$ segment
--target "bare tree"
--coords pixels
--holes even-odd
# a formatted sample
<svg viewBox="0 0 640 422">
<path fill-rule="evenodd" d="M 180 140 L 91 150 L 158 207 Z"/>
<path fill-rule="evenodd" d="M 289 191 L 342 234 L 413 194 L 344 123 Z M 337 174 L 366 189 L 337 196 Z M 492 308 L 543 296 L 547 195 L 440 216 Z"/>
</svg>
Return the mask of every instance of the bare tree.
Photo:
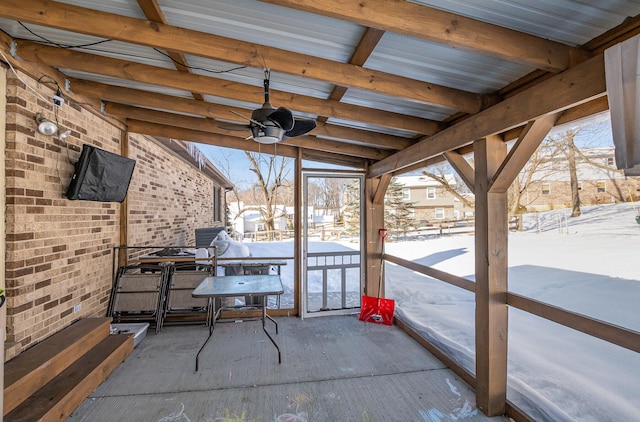
<svg viewBox="0 0 640 422">
<path fill-rule="evenodd" d="M 345 195 L 348 190 L 346 185 L 351 181 L 348 179 L 329 177 L 320 177 L 309 180 L 307 188 L 308 204 L 312 206 L 317 210 L 323 210 L 327 213 L 333 215 L 342 207 Z"/>
<path fill-rule="evenodd" d="M 231 192 L 238 209 L 237 218 L 248 212 L 260 212 L 265 225 L 265 229 L 272 236 L 275 229 L 276 219 L 287 216 L 282 207 L 293 202 L 293 196 L 292 183 L 289 179 L 289 174 L 291 170 L 290 159 L 273 155 L 262 154 L 244 151 L 249 163 L 249 171 L 256 177 L 253 182 L 242 181 L 238 183 L 234 182 Z M 228 156 L 219 156 L 214 159 L 216 166 L 229 178 L 234 164 Z M 241 187 L 250 183 L 248 188 Z"/>
<path fill-rule="evenodd" d="M 554 149 L 544 140 L 539 147 L 534 152 L 523 168 L 516 177 L 512 183 L 509 190 L 509 213 L 516 214 L 526 212 L 527 206 L 537 199 L 537 195 L 532 197 L 531 185 L 540 182 L 558 172 L 558 168 L 554 165 L 553 156 Z M 526 191 L 526 198 L 524 196 Z"/>
<path fill-rule="evenodd" d="M 572 128 L 558 134 L 549 136 L 547 139 L 548 144 L 554 147 L 556 152 L 562 154 L 566 161 L 570 180 L 571 198 L 572 212 L 570 217 L 577 217 L 581 215 L 580 203 L 579 186 L 576 161 L 579 154 L 578 149 L 575 144 L 575 138 L 582 128 Z"/>
<path fill-rule="evenodd" d="M 261 160 L 266 155 L 244 151 L 252 167 L 250 169 L 255 175 L 257 179 L 256 187 L 261 196 L 257 211 L 259 211 L 264 221 L 266 230 L 272 234 L 275 229 L 275 220 L 283 215 L 283 210 L 278 210 L 277 207 L 278 192 L 289 173 L 291 167 L 287 164 L 292 160 L 282 157 L 278 157 L 274 155 L 268 156 L 268 160 Z M 265 164 L 261 167 L 261 161 Z"/>
<path fill-rule="evenodd" d="M 454 177 L 456 184 L 452 183 L 451 177 L 449 179 L 442 168 L 437 168 L 432 171 L 423 171 L 423 174 L 439 183 L 446 191 L 460 200 L 465 206 L 470 207 L 474 206 L 473 202 L 469 200 L 465 193 L 468 193 L 468 190 L 457 174 Z"/>
</svg>

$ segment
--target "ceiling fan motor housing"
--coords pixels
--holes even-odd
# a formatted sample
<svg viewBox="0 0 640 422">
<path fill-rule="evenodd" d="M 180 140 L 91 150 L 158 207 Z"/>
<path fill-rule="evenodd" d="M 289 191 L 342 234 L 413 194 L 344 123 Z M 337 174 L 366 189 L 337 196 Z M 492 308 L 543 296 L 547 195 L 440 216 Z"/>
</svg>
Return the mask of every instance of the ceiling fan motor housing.
<svg viewBox="0 0 640 422">
<path fill-rule="evenodd" d="M 250 129 L 254 140 L 260 143 L 269 144 L 276 143 L 282 140 L 285 133 L 285 130 L 279 127 L 276 123 L 271 121 L 268 119 L 262 122 L 264 126 L 260 126 L 253 124 L 250 125 Z"/>
</svg>

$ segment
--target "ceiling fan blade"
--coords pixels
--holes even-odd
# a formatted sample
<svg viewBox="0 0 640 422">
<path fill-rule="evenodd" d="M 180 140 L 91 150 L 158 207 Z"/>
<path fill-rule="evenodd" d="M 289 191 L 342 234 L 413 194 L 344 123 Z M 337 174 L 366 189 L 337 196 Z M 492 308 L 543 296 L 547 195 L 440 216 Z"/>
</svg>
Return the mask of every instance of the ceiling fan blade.
<svg viewBox="0 0 640 422">
<path fill-rule="evenodd" d="M 285 135 L 286 138 L 290 138 L 303 135 L 311 131 L 317 127 L 316 121 L 312 119 L 295 119 L 295 123 L 292 129 L 286 132 Z"/>
<path fill-rule="evenodd" d="M 251 118 L 245 116 L 239 113 L 232 110 L 228 110 L 232 113 L 242 118 L 251 122 L 252 123 L 261 127 L 266 127 L 262 123 Z"/>
<path fill-rule="evenodd" d="M 267 116 L 267 118 L 277 124 L 281 128 L 286 131 L 292 130 L 294 126 L 295 122 L 291 111 L 284 107 L 279 107 Z"/>
<path fill-rule="evenodd" d="M 222 124 L 218 125 L 219 128 L 232 131 L 245 131 L 249 129 L 250 127 L 249 125 L 245 125 L 230 123 L 225 123 L 227 124 Z"/>
</svg>

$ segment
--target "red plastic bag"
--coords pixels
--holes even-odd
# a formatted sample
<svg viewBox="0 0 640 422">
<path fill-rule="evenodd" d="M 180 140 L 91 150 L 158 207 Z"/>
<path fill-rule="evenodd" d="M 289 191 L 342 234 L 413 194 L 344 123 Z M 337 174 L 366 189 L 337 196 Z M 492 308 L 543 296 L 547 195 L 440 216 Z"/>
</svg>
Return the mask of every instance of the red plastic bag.
<svg viewBox="0 0 640 422">
<path fill-rule="evenodd" d="M 361 310 L 359 320 L 366 322 L 369 322 L 386 325 L 392 325 L 395 306 L 395 301 L 391 299 L 387 299 L 369 296 L 362 296 Z"/>
</svg>

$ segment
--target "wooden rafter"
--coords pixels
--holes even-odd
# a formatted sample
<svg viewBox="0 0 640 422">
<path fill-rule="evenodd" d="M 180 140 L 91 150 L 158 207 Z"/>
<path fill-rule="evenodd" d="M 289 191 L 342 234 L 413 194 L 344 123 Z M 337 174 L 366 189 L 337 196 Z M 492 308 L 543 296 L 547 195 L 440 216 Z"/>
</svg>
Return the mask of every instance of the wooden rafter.
<svg viewBox="0 0 640 422">
<path fill-rule="evenodd" d="M 167 24 L 165 16 L 156 0 L 137 0 L 140 7 L 149 21 L 165 24 Z M 165 52 L 175 65 L 178 71 L 188 73 L 192 73 L 187 61 L 183 54 L 178 52 L 169 51 Z M 196 92 L 191 92 L 192 96 L 197 100 L 204 101 L 204 96 Z"/>
<path fill-rule="evenodd" d="M 237 131 L 230 131 L 220 128 L 217 122 L 208 119 L 183 115 L 114 103 L 106 102 L 104 109 L 106 113 L 132 119 L 171 126 L 177 128 L 191 129 L 209 133 L 235 137 L 245 140 L 248 133 Z M 283 141 L 282 145 L 291 145 L 304 148 L 370 159 L 380 159 L 388 156 L 390 152 L 378 149 L 323 139 L 322 140 L 312 136 L 302 136 Z M 188 139 L 183 136 L 176 136 L 180 139 Z"/>
<path fill-rule="evenodd" d="M 346 63 L 337 62 L 313 56 L 295 53 L 280 49 L 232 39 L 201 32 L 65 4 L 47 0 L 4 0 L 0 5 L 0 16 L 11 19 L 111 39 L 245 65 L 262 68 L 265 64 L 274 71 L 311 78 L 350 88 L 356 88 L 441 106 L 470 113 L 478 112 L 482 105 L 481 96 L 473 93 L 410 79 Z"/>
<path fill-rule="evenodd" d="M 371 28 L 367 28 L 364 33 L 349 62 L 350 64 L 362 67 L 373 51 L 384 34 L 384 31 L 378 30 Z M 332 100 L 340 101 L 347 91 L 347 88 L 342 86 L 336 86 L 328 98 Z"/>
<path fill-rule="evenodd" d="M 106 102 L 113 102 L 173 112 L 192 114 L 216 119 L 227 120 L 236 119 L 231 111 L 248 115 L 250 111 L 242 108 L 226 106 L 162 94 L 71 78 L 69 84 L 73 92 L 87 96 L 97 98 Z M 320 123 L 311 133 L 313 135 L 353 141 L 364 145 L 386 149 L 401 150 L 413 144 L 413 140 L 397 136 L 382 134 L 370 131 L 329 124 Z"/>
<path fill-rule="evenodd" d="M 553 72 L 563 71 L 569 67 L 572 61 L 585 59 L 589 56 L 587 51 L 506 28 L 436 9 L 404 1 L 382 0 L 330 2 L 313 0 L 259 0 L 264 2 L 297 9 L 357 23 L 362 25 L 443 44 L 457 48 L 473 51 L 512 62 L 518 63 Z"/>
<path fill-rule="evenodd" d="M 163 68 L 64 49 L 42 45 L 26 41 L 17 41 L 18 56 L 26 60 L 44 63 L 50 66 L 68 68 L 117 78 L 189 91 L 196 91 L 201 93 L 243 101 L 258 103 L 262 100 L 255 94 L 256 86 L 232 82 L 197 74 L 186 74 Z M 299 111 L 349 120 L 372 123 L 382 127 L 390 127 L 407 130 L 412 130 L 425 134 L 434 133 L 438 128 L 438 123 L 424 119 L 328 100 L 271 90 L 271 99 L 273 103 Z"/>
<path fill-rule="evenodd" d="M 249 142 L 241 138 L 225 135 L 165 125 L 131 119 L 126 120 L 130 132 L 146 134 L 152 136 L 156 136 L 187 140 L 199 143 L 268 154 L 275 154 L 286 157 L 292 158 L 296 158 L 299 148 L 294 146 L 279 144 L 260 144 L 256 142 Z M 319 161 L 341 165 L 345 165 L 359 168 L 363 167 L 365 162 L 361 159 L 344 155 L 321 151 L 308 150 L 303 152 L 303 159 Z"/>
</svg>

